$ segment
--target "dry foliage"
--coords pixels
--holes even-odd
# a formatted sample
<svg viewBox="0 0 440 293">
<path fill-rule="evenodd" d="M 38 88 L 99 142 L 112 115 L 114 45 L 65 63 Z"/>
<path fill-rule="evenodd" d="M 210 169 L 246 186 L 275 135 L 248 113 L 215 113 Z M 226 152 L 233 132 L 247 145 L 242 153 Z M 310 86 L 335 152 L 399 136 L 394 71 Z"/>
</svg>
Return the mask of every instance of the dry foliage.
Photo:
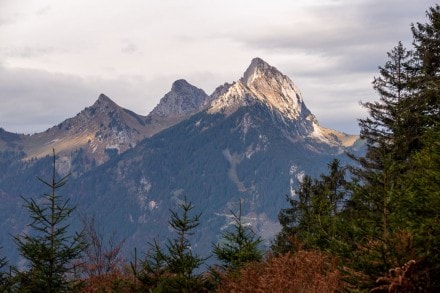
<svg viewBox="0 0 440 293">
<path fill-rule="evenodd" d="M 126 273 L 114 273 L 110 274 L 104 274 L 97 276 L 90 276 L 86 281 L 85 279 L 84 285 L 80 291 L 84 293 L 102 293 L 119 292 L 124 293 L 135 292 L 136 284 L 135 280 L 133 280 L 133 276 Z"/>
<path fill-rule="evenodd" d="M 324 253 L 315 251 L 306 251 L 302 250 L 294 254 L 288 253 L 282 256 L 270 257 L 267 261 L 263 262 L 250 264 L 238 272 L 226 274 L 223 278 L 217 292 L 244 292 L 259 292 L 263 293 L 270 292 L 277 293 L 296 292 L 333 292 L 342 290 L 344 285 L 341 279 L 341 275 L 337 267 L 337 262 L 335 258 Z"/>
<path fill-rule="evenodd" d="M 107 243 L 105 243 L 103 233 L 99 233 L 95 221 L 95 217 L 82 219 L 85 232 L 88 238 L 89 245 L 85 252 L 85 258 L 82 267 L 83 272 L 88 278 L 120 274 L 124 261 L 121 255 L 121 253 L 125 240 L 116 241 L 116 235 L 113 231 Z"/>
<path fill-rule="evenodd" d="M 416 264 L 416 260 L 410 260 L 405 265 L 396 268 L 390 269 L 388 275 L 383 277 L 378 278 L 376 282 L 378 286 L 369 291 L 372 293 L 385 292 L 403 292 L 401 293 L 410 292 L 421 292 L 417 288 L 415 281 L 417 279 L 416 275 L 417 273 L 415 270 Z"/>
<path fill-rule="evenodd" d="M 116 241 L 116 233 L 111 234 L 107 242 L 104 239 L 103 233 L 99 233 L 94 217 L 88 218 L 82 218 L 85 233 L 88 238 L 89 245 L 85 252 L 83 261 L 79 266 L 83 280 L 83 286 L 81 292 L 91 293 L 96 292 L 104 293 L 109 292 L 133 292 L 133 288 L 136 282 L 134 277 L 127 268 L 124 267 L 124 260 L 120 253 L 124 244 L 124 240 Z"/>
</svg>

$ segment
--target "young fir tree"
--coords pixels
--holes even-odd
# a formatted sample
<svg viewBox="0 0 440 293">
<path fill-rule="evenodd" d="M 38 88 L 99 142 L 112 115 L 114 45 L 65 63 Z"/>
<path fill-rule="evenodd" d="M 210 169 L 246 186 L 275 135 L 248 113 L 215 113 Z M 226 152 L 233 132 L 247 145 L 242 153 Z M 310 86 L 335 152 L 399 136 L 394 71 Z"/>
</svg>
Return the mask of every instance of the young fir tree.
<svg viewBox="0 0 440 293">
<path fill-rule="evenodd" d="M 18 286 L 20 291 L 27 292 L 68 292 L 74 287 L 74 280 L 71 279 L 74 272 L 75 265 L 74 261 L 79 259 L 86 246 L 85 238 L 82 232 L 71 235 L 69 228 L 68 220 L 75 208 L 69 207 L 69 199 L 64 199 L 56 192 L 66 184 L 67 176 L 60 179 L 56 179 L 56 170 L 55 165 L 56 161 L 55 152 L 53 152 L 52 175 L 52 179 L 48 181 L 38 178 L 44 185 L 50 189 L 50 193 L 45 193 L 42 198 L 37 200 L 33 199 L 29 200 L 25 199 L 25 207 L 27 208 L 32 220 L 29 232 L 15 237 L 21 256 L 27 261 L 28 270 L 17 273 L 19 282 Z"/>
<path fill-rule="evenodd" d="M 201 214 L 198 214 L 191 217 L 189 214 L 194 207 L 190 201 L 189 203 L 185 197 L 184 202 L 180 204 L 181 214 L 176 211 L 171 211 L 171 218 L 169 222 L 170 225 L 177 234 L 177 238 L 168 241 L 167 248 L 168 252 L 165 258 L 166 263 L 168 268 L 171 272 L 181 276 L 186 280 L 190 280 L 195 269 L 197 268 L 203 263 L 204 259 L 192 252 L 191 245 L 189 238 L 190 236 L 194 235 L 194 230 L 200 223 L 200 218 Z"/>
<path fill-rule="evenodd" d="M 148 250 L 144 260 L 140 263 L 141 267 L 139 271 L 134 263 L 130 263 L 135 276 L 142 284 L 144 288 L 150 290 L 157 289 L 158 285 L 164 280 L 170 276 L 166 266 L 165 255 L 158 243 L 155 240 L 153 243 L 149 243 L 150 249 Z"/>
<path fill-rule="evenodd" d="M 262 241 L 260 237 L 257 237 L 251 227 L 243 224 L 241 213 L 242 215 L 241 200 L 240 202 L 238 215 L 231 211 L 234 220 L 232 231 L 227 231 L 222 234 L 223 241 L 213 246 L 213 252 L 216 256 L 223 264 L 223 268 L 226 270 L 230 269 L 234 270 L 238 269 L 251 262 L 262 260 L 262 254 L 258 247 Z"/>
<path fill-rule="evenodd" d="M 307 249 L 316 249 L 327 250 L 336 249 L 340 243 L 342 229 L 340 229 L 339 216 L 342 210 L 344 198 L 346 193 L 345 188 L 346 183 L 345 176 L 345 168 L 341 166 L 339 161 L 335 159 L 328 165 L 329 171 L 328 175 L 322 174 L 319 179 L 313 179 L 309 176 L 305 176 L 296 192 L 294 197 L 288 197 L 290 207 L 281 210 L 278 216 L 282 229 L 278 235 L 271 249 L 277 253 L 285 253 L 297 249 L 296 245 L 298 240 L 300 245 Z"/>
<path fill-rule="evenodd" d="M 204 291 L 204 285 L 200 277 L 193 273 L 206 259 L 199 256 L 193 253 L 189 237 L 195 234 L 193 231 L 199 224 L 201 214 L 190 216 L 190 212 L 195 208 L 186 198 L 180 205 L 181 213 L 171 210 L 171 217 L 169 221 L 170 225 L 177 234 L 176 238 L 168 240 L 165 251 L 159 247 L 157 243 L 152 244 L 152 251 L 148 253 L 146 259 L 142 265 L 142 271 L 137 273 L 140 281 L 153 292 L 200 292 Z"/>
</svg>

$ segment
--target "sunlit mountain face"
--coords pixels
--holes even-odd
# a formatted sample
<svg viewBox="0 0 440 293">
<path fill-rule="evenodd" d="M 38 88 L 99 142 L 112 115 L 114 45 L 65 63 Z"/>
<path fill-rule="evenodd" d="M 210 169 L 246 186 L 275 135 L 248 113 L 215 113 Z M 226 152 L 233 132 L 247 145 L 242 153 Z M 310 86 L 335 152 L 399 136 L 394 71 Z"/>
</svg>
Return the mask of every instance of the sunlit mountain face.
<svg viewBox="0 0 440 293">
<path fill-rule="evenodd" d="M 72 216 L 72 228 L 81 228 L 80 217 L 94 217 L 108 234 L 115 232 L 121 238 L 125 238 L 125 252 L 128 257 L 135 247 L 146 252 L 147 244 L 155 239 L 161 244 L 171 234 L 168 222 L 170 214 L 185 198 L 195 205 L 195 213 L 202 213 L 201 222 L 194 236 L 194 250 L 207 257 L 223 230 L 231 224 L 231 211 L 236 212 L 241 201 L 243 219 L 268 243 L 280 229 L 277 218 L 278 212 L 287 205 L 286 198 L 294 195 L 294 190 L 305 174 L 317 177 L 327 169 L 327 164 L 334 158 L 347 162 L 346 153 L 362 153 L 362 143 L 356 135 L 350 135 L 323 127 L 305 104 L 300 91 L 291 79 L 259 58 L 255 58 L 239 80 L 219 86 L 211 95 L 183 80 L 176 81 L 149 115 L 141 116 L 117 105 L 107 96 L 101 95 L 95 103 L 78 114 L 43 132 L 32 135 L 17 135 L 0 129 L 0 196 L 2 200 L 0 206 L 1 243 L 12 259 L 18 261 L 18 253 L 9 235 L 16 235 L 25 230 L 29 219 L 23 208 L 20 196 L 37 198 L 46 190 L 35 178 L 51 176 L 50 154 L 54 148 L 57 155 L 56 169 L 59 176 L 70 174 L 69 183 L 59 191 L 72 199 L 70 203 L 76 206 L 76 214 Z"/>
</svg>

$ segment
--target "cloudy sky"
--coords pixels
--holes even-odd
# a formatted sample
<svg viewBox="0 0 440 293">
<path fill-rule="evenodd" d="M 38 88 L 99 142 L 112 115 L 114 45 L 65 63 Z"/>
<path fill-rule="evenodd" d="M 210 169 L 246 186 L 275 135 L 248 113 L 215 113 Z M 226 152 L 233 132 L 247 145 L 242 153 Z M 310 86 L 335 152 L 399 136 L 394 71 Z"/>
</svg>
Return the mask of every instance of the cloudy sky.
<svg viewBox="0 0 440 293">
<path fill-rule="evenodd" d="M 366 115 L 358 102 L 378 99 L 370 84 L 377 71 L 377 67 L 386 62 L 386 53 L 400 41 L 410 49 L 412 40 L 410 23 L 426 22 L 425 11 L 437 2 L 433 0 L 302 0 L 129 0 L 0 0 L 0 127 L 12 132 L 31 133 L 42 131 L 76 114 L 96 100 L 103 92 L 120 105 L 142 115 L 148 114 L 170 88 L 173 81 L 182 78 L 211 94 L 215 87 L 240 78 L 253 57 L 260 57 L 290 77 L 301 90 L 306 104 L 317 117 L 321 125 L 350 133 L 358 133 L 357 119 Z"/>
</svg>

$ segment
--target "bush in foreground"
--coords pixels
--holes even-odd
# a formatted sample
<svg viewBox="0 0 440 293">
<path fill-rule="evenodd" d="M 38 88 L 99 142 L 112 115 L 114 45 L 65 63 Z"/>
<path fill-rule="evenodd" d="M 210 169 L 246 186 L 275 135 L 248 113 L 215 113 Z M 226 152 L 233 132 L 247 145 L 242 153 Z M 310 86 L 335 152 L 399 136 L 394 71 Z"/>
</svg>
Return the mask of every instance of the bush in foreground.
<svg viewBox="0 0 440 293">
<path fill-rule="evenodd" d="M 344 290 L 345 284 L 342 280 L 338 265 L 337 259 L 323 252 L 302 250 L 294 254 L 290 253 L 279 256 L 270 256 L 267 261 L 258 263 L 252 263 L 246 266 L 237 273 L 226 274 L 223 279 L 217 291 L 218 293 L 229 292 L 271 292 L 275 293 L 280 292 L 334 292 Z"/>
</svg>

